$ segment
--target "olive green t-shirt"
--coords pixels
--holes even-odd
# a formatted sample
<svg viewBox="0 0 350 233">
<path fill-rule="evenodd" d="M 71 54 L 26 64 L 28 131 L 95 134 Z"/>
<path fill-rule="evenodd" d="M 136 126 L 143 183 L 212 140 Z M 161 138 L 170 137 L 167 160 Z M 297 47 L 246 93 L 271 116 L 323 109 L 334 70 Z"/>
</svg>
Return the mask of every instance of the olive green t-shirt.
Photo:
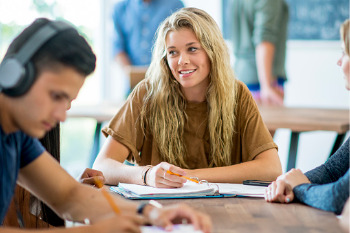
<svg viewBox="0 0 350 233">
<path fill-rule="evenodd" d="M 102 130 L 105 136 L 109 135 L 129 149 L 130 153 L 128 157 L 128 161 L 134 161 L 139 165 L 156 165 L 162 162 L 156 142 L 150 133 L 143 134 L 139 118 L 144 96 L 146 92 L 146 81 L 142 81 L 136 88 L 134 94 L 130 95 L 126 102 L 110 122 L 109 125 Z M 272 138 L 268 130 L 263 122 L 258 109 L 247 87 L 241 82 L 237 80 L 237 96 L 236 121 L 235 132 L 232 138 L 232 165 L 252 160 L 262 152 L 277 147 Z M 187 102 L 186 112 L 188 119 L 185 125 L 184 134 L 184 142 L 188 155 L 184 158 L 190 169 L 207 168 L 209 165 L 210 146 L 209 131 L 207 126 L 208 120 L 208 113 L 207 102 L 197 103 Z M 145 132 L 151 132 L 146 126 Z"/>
<path fill-rule="evenodd" d="M 281 78 L 286 79 L 285 61 L 288 21 L 288 4 L 283 0 L 235 0 L 231 2 L 231 13 L 229 16 L 232 20 L 232 26 L 228 36 L 228 39 L 232 41 L 233 48 L 235 59 L 234 70 L 237 78 L 242 81 L 247 85 L 259 83 L 258 73 L 256 61 L 256 47 L 261 43 L 265 41 L 273 43 L 275 47 L 273 65 L 273 70 L 272 70 L 274 78 L 280 77 Z"/>
</svg>

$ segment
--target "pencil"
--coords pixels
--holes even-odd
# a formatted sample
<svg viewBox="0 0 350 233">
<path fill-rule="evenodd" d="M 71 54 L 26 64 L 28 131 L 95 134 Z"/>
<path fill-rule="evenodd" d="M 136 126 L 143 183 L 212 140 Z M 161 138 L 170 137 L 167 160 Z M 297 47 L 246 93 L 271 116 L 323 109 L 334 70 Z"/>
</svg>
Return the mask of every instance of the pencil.
<svg viewBox="0 0 350 233">
<path fill-rule="evenodd" d="M 170 174 L 185 178 L 186 179 L 188 180 L 199 184 L 199 181 L 196 180 L 189 177 L 185 176 L 175 173 L 171 172 L 172 171 L 167 170 L 167 173 Z"/>
<path fill-rule="evenodd" d="M 120 214 L 120 210 L 119 208 L 113 199 L 112 195 L 104 188 L 103 189 L 103 185 L 101 181 L 95 177 L 94 176 L 94 181 L 97 188 L 98 186 L 99 190 L 100 188 L 102 193 L 109 203 L 113 210 L 116 214 Z"/>
</svg>

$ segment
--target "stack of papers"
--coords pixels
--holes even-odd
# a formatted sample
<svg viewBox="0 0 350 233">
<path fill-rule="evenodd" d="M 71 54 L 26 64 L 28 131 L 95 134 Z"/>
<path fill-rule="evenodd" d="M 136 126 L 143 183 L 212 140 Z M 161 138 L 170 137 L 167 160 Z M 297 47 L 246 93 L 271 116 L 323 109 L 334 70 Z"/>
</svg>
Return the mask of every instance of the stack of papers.
<svg viewBox="0 0 350 233">
<path fill-rule="evenodd" d="M 191 198 L 214 197 L 230 197 L 237 196 L 254 197 L 258 197 L 263 198 L 264 196 L 266 187 L 260 186 L 245 185 L 241 184 L 225 183 L 219 183 L 199 184 L 192 182 L 188 181 L 183 187 L 179 188 L 158 188 L 147 186 L 132 184 L 121 183 L 117 186 L 112 186 L 110 190 L 119 194 L 129 199 L 158 199 L 181 198 Z"/>
</svg>

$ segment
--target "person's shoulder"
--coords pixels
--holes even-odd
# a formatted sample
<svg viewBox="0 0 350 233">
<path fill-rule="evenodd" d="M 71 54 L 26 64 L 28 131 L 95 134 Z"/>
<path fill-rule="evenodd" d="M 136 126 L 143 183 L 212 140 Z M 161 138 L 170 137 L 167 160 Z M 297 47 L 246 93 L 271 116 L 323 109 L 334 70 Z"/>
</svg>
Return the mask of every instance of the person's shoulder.
<svg viewBox="0 0 350 233">
<path fill-rule="evenodd" d="M 237 103 L 239 106 L 239 108 L 250 108 L 255 102 L 249 89 L 245 83 L 237 79 L 235 85 Z"/>
<path fill-rule="evenodd" d="M 237 92 L 238 97 L 244 96 L 248 95 L 250 91 L 249 90 L 245 83 L 240 80 L 236 80 L 235 83 L 236 88 L 235 86 L 235 88 Z"/>
</svg>

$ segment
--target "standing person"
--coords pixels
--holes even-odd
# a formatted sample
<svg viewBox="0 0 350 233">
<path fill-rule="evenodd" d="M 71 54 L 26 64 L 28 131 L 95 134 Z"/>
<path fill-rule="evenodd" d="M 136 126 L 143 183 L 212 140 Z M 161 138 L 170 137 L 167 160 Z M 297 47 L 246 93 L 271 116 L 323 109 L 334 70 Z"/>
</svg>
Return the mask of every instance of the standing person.
<svg viewBox="0 0 350 233">
<path fill-rule="evenodd" d="M 121 214 L 114 214 L 113 210 L 101 191 L 90 186 L 81 184 L 72 178 L 43 147 L 38 140 L 59 122 L 66 120 L 66 111 L 73 99 L 75 99 L 87 76 L 94 71 L 96 58 L 87 42 L 74 28 L 63 22 L 44 19 L 38 19 L 21 33 L 11 44 L 0 66 L 0 161 L 0 221 L 1 225 L 13 195 L 16 182 L 44 202 L 62 218 L 67 220 L 83 222 L 87 220 L 92 224 L 88 226 L 66 229 L 43 230 L 39 232 L 140 232 L 140 225 L 146 221 L 156 225 L 172 228 L 171 221 L 177 218 L 185 218 L 194 224 L 195 228 L 200 228 L 206 232 L 210 231 L 211 223 L 207 216 L 197 212 L 185 205 L 172 206 L 157 208 L 151 205 L 138 204 L 115 197 L 114 202 L 119 207 Z M 0 233 L 24 231 L 2 227 Z"/>
<path fill-rule="evenodd" d="M 281 172 L 281 166 L 277 151 L 277 147 L 263 122 L 257 107 L 249 91 L 243 83 L 236 80 L 229 63 L 229 53 L 219 28 L 211 16 L 202 10 L 194 8 L 184 8 L 174 13 L 163 22 L 158 30 L 157 38 L 150 67 L 147 72 L 146 79 L 135 88 L 124 105 L 102 132 L 108 137 L 94 164 L 94 168 L 103 171 L 107 183 L 114 184 L 120 182 L 141 184 L 159 187 L 181 187 L 187 179 L 166 173 L 168 170 L 183 175 L 194 177 L 211 182 L 221 182 L 240 183 L 246 179 L 274 180 Z M 125 158 L 140 166 L 130 166 L 123 164 Z"/>
<path fill-rule="evenodd" d="M 284 0 L 235 0 L 231 1 L 232 7 L 229 8 L 231 14 L 228 15 L 232 21 L 232 31 L 228 32 L 233 43 L 233 49 L 235 57 L 234 69 L 238 79 L 244 82 L 248 87 L 257 103 L 265 105 L 283 105 L 284 93 L 284 83 L 286 79 L 285 62 L 288 16 L 288 6 Z"/>
<path fill-rule="evenodd" d="M 337 214 L 341 213 L 345 204 L 349 197 L 349 138 L 325 163 L 318 167 L 303 174 L 299 169 L 293 169 L 287 173 L 281 176 L 274 182 L 270 185 L 266 191 L 265 199 L 270 202 L 274 202 L 289 203 L 295 200 L 320 209 L 333 212 Z M 341 36 L 343 53 L 337 64 L 341 67 L 344 75 L 346 88 L 350 91 L 350 62 L 349 58 L 350 54 L 350 21 L 346 20 L 341 28 Z"/>
<path fill-rule="evenodd" d="M 151 59 L 151 50 L 154 43 L 154 36 L 159 25 L 163 20 L 177 10 L 184 6 L 181 0 L 169 0 L 165 1 L 161 0 L 122 0 L 115 5 L 113 16 L 113 20 L 115 31 L 114 41 L 113 45 L 114 51 L 114 55 L 118 63 L 126 70 L 131 66 L 149 66 Z"/>
</svg>

